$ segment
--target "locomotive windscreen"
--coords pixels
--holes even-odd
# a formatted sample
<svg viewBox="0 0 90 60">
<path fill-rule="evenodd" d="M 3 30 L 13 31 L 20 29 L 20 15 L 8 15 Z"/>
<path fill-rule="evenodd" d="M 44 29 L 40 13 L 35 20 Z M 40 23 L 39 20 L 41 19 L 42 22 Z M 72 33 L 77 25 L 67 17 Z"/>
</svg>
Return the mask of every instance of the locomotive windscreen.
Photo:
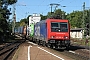
<svg viewBox="0 0 90 60">
<path fill-rule="evenodd" d="M 68 23 L 66 22 L 51 22 L 51 32 L 68 32 Z"/>
</svg>

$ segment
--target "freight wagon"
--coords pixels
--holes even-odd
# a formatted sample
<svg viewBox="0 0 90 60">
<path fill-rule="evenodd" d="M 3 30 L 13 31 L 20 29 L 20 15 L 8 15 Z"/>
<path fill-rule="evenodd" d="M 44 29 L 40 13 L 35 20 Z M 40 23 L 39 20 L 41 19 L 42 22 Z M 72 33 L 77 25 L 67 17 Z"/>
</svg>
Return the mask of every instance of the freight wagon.
<svg viewBox="0 0 90 60">
<path fill-rule="evenodd" d="M 29 27 L 28 28 L 29 34 L 27 36 L 27 40 L 28 38 L 31 42 L 34 34 L 34 25 L 41 20 L 41 18 L 40 14 L 33 14 L 33 15 L 29 17 Z"/>
<path fill-rule="evenodd" d="M 27 26 L 22 26 L 15 28 L 14 34 L 15 33 L 24 38 L 26 38 L 27 32 Z"/>
</svg>

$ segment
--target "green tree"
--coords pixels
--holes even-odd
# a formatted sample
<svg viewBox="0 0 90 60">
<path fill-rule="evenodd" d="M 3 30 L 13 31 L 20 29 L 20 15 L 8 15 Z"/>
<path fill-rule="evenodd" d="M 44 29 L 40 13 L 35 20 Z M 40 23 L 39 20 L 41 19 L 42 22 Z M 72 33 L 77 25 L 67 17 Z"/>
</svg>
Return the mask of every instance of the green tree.
<svg viewBox="0 0 90 60">
<path fill-rule="evenodd" d="M 5 38 L 9 35 L 6 33 L 10 30 L 9 27 L 10 26 L 8 22 L 9 18 L 9 17 L 11 14 L 9 8 L 8 10 L 8 6 L 13 4 L 17 2 L 17 0 L 0 0 L 0 40 L 3 40 L 4 36 Z"/>
<path fill-rule="evenodd" d="M 16 22 L 15 25 L 15 27 L 19 27 L 20 26 L 20 22 Z"/>
<path fill-rule="evenodd" d="M 83 15 L 82 11 L 73 11 L 72 13 L 68 14 L 66 18 L 70 21 L 71 27 L 72 28 L 76 28 L 74 27 L 81 28 L 82 24 L 82 15 L 83 17 L 82 13 Z"/>
<path fill-rule="evenodd" d="M 39 15 L 41 16 L 41 20 L 43 20 L 47 19 L 47 16 Z"/>
<path fill-rule="evenodd" d="M 48 12 L 47 16 L 48 18 L 51 17 L 63 19 L 67 18 L 66 17 L 65 13 L 67 13 L 61 10 L 62 9 L 58 9 L 53 12 L 54 13 Z"/>
<path fill-rule="evenodd" d="M 47 18 L 48 18 L 52 17 L 53 13 L 49 12 L 47 14 Z"/>
<path fill-rule="evenodd" d="M 74 11 L 71 13 L 66 15 L 68 16 L 66 18 L 70 21 L 71 27 L 72 28 L 76 28 L 74 27 L 81 28 L 82 28 L 83 18 L 83 11 Z M 89 10 L 85 10 L 85 15 L 84 13 L 85 19 L 84 17 L 85 26 L 89 21 L 89 15 L 90 11 Z"/>
<path fill-rule="evenodd" d="M 88 23 L 89 23 L 89 18 L 90 20 L 89 16 L 90 18 L 90 10 L 85 10 L 85 24 Z"/>
<path fill-rule="evenodd" d="M 63 18 L 65 14 L 65 12 L 63 11 L 60 10 L 62 9 L 57 9 L 54 14 L 55 16 L 59 15 L 63 20 Z"/>
<path fill-rule="evenodd" d="M 26 22 L 21 22 L 20 25 L 21 26 L 27 25 L 24 23 Z"/>
</svg>

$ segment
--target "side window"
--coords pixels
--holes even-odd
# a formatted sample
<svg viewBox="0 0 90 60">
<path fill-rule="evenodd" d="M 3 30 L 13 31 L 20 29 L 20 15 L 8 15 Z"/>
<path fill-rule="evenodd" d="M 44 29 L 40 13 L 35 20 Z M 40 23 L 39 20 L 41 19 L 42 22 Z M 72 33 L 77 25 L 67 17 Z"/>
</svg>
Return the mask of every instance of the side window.
<svg viewBox="0 0 90 60">
<path fill-rule="evenodd" d="M 58 23 L 54 22 L 51 23 L 51 28 L 58 28 L 59 27 Z"/>
<path fill-rule="evenodd" d="M 63 23 L 60 23 L 61 32 L 68 32 L 68 23 L 67 23 L 61 22 Z"/>
</svg>

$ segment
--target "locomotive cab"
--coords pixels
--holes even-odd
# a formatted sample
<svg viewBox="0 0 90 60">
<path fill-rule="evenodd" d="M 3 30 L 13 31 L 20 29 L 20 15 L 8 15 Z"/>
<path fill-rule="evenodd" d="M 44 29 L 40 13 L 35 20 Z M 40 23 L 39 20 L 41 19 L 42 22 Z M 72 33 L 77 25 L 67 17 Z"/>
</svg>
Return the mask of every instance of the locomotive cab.
<svg viewBox="0 0 90 60">
<path fill-rule="evenodd" d="M 48 34 L 48 44 L 52 47 L 56 48 L 69 47 L 70 45 L 70 29 L 68 20 L 52 19 L 50 19 L 49 21 L 48 19 L 47 26 L 49 28 L 51 28 L 47 30 L 48 32 L 47 36 Z"/>
</svg>

